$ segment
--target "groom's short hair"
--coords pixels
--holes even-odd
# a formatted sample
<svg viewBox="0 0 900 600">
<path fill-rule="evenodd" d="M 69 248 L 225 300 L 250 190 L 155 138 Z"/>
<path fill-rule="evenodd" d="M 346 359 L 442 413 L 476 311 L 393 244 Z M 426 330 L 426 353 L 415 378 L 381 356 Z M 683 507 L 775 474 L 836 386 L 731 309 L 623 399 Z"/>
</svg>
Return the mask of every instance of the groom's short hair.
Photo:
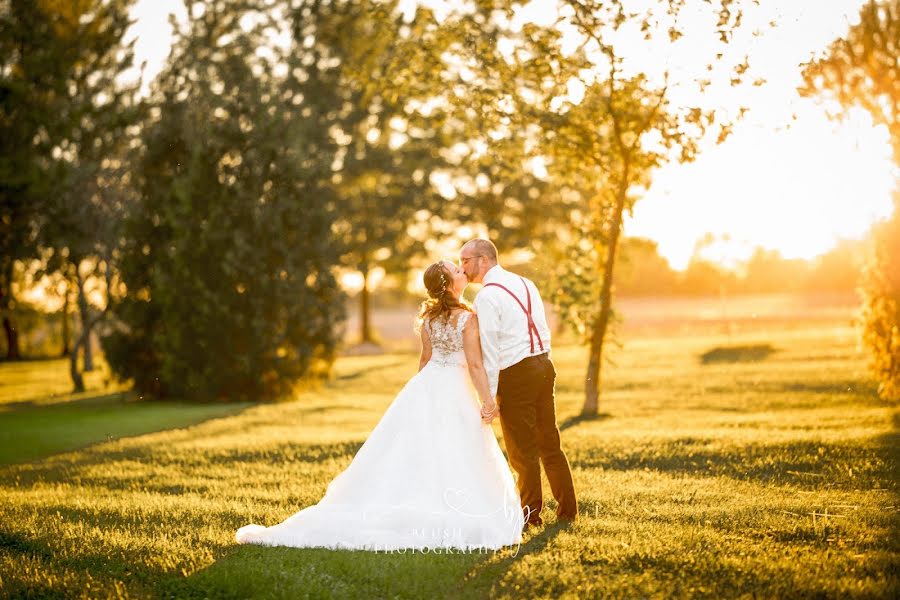
<svg viewBox="0 0 900 600">
<path fill-rule="evenodd" d="M 496 246 L 489 240 L 480 238 L 476 238 L 467 242 L 465 245 L 471 245 L 477 254 L 487 257 L 492 261 L 496 263 L 498 260 L 498 254 Z"/>
</svg>

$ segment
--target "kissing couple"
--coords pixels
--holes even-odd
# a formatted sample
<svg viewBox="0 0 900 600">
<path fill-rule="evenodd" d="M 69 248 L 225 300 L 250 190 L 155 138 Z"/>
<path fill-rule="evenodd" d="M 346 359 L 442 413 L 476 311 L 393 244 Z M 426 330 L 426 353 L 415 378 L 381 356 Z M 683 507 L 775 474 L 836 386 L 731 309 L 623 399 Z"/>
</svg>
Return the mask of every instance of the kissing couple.
<svg viewBox="0 0 900 600">
<path fill-rule="evenodd" d="M 501 268 L 495 244 L 485 239 L 472 239 L 461 247 L 457 263 L 443 259 L 426 268 L 423 278 L 427 294 L 415 323 L 422 345 L 418 371 L 400 390 L 347 468 L 330 481 L 322 500 L 269 527 L 249 523 L 236 531 L 236 542 L 262 545 L 367 550 L 459 550 L 496 549 L 520 543 L 525 529 L 542 525 L 541 462 L 557 503 L 557 520 L 574 521 L 578 512 L 573 480 L 556 421 L 554 392 L 556 373 L 550 354 L 550 333 L 541 296 L 533 281 Z M 509 460 L 508 465 L 490 425 L 498 415 Z M 461 297 L 468 283 L 483 284 L 470 308 Z"/>
</svg>

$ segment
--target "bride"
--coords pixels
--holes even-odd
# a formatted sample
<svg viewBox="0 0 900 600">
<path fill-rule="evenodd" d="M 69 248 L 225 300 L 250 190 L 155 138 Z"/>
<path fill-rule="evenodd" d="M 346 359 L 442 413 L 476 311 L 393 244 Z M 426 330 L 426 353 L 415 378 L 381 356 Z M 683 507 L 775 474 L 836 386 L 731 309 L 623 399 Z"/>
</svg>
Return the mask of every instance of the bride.
<svg viewBox="0 0 900 600">
<path fill-rule="evenodd" d="M 419 370 L 400 391 L 346 469 L 331 481 L 322 499 L 270 528 L 251 523 L 236 530 L 236 542 L 280 546 L 387 551 L 406 549 L 496 549 L 521 542 L 524 517 L 512 474 L 489 424 L 499 410 L 489 390 L 482 362 L 477 316 L 459 299 L 468 282 L 463 270 L 447 260 L 432 264 L 423 274 L 428 297 L 423 303 L 416 324 L 423 342 Z"/>
</svg>

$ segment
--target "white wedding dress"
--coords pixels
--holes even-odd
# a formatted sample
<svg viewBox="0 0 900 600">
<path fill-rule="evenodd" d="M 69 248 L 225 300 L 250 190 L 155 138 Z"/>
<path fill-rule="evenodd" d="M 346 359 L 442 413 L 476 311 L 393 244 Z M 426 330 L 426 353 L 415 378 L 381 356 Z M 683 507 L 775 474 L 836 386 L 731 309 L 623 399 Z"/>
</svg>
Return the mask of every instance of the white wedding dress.
<svg viewBox="0 0 900 600">
<path fill-rule="evenodd" d="M 515 481 L 490 426 L 482 423 L 479 406 L 467 371 L 461 332 L 470 313 L 463 312 L 450 322 L 425 323 L 432 345 L 432 358 L 400 391 L 347 468 L 332 480 L 320 502 L 297 512 L 284 521 L 270 527 L 252 524 L 241 527 L 236 533 L 237 542 L 275 546 L 314 547 L 384 551 L 407 549 L 496 549 L 521 542 L 524 520 Z"/>
</svg>

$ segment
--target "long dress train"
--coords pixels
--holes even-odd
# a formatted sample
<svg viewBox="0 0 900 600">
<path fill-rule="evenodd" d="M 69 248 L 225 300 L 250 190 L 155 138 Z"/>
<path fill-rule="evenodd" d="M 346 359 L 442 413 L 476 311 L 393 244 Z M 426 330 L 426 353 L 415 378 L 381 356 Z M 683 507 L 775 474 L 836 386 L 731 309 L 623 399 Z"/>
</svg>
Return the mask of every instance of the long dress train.
<svg viewBox="0 0 900 600">
<path fill-rule="evenodd" d="M 254 523 L 240 528 L 236 533 L 237 542 L 268 545 L 385 551 L 405 549 L 496 549 L 521 542 L 524 519 L 513 476 L 490 426 L 482 423 L 462 349 L 462 330 L 470 313 L 464 311 L 454 318 L 425 323 L 432 342 L 432 358 L 399 392 L 348 467 L 331 481 L 321 501 L 268 528 Z"/>
</svg>

